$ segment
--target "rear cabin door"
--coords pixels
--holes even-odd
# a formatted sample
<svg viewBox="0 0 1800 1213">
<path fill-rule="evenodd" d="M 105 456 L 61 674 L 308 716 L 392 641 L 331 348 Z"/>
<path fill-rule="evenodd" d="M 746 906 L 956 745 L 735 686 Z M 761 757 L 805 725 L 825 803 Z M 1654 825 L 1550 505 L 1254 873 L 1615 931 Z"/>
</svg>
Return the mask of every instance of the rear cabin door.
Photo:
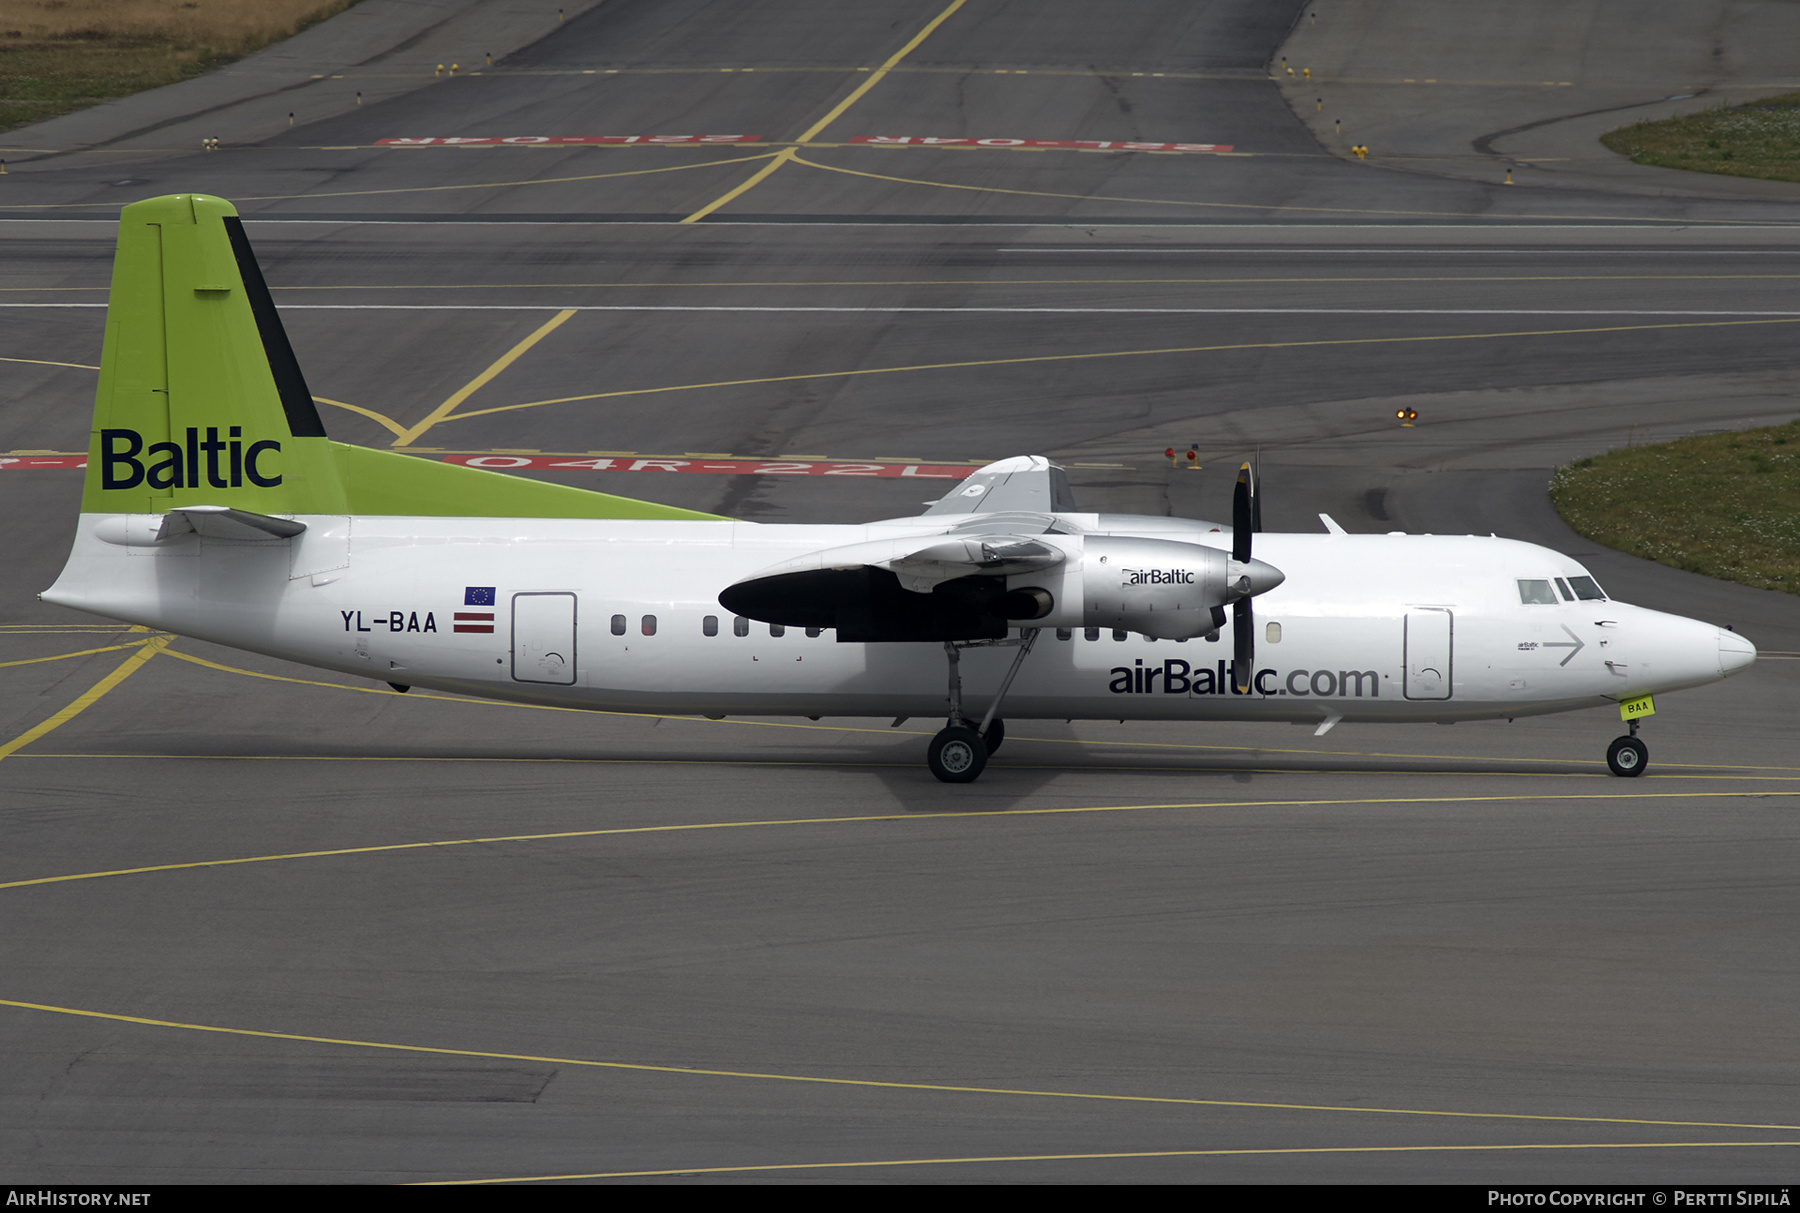
<svg viewBox="0 0 1800 1213">
<path fill-rule="evenodd" d="M 1405 617 L 1405 658 L 1404 697 L 1410 700 L 1449 700 L 1452 695 L 1453 616 L 1451 610 L 1439 608 L 1422 608 L 1409 611 Z"/>
<path fill-rule="evenodd" d="M 561 685 L 573 685 L 576 679 L 576 594 L 547 592 L 543 593 L 518 593 L 513 596 L 512 678 L 521 682 Z"/>
</svg>

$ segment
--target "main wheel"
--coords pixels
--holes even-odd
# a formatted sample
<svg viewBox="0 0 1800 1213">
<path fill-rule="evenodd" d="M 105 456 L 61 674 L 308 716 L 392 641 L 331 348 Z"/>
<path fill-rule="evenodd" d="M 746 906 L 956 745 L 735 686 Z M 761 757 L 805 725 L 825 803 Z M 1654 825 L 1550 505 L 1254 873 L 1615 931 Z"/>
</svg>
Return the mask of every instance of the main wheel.
<svg viewBox="0 0 1800 1213">
<path fill-rule="evenodd" d="M 1607 753 L 1607 762 L 1613 774 L 1622 777 L 1634 777 L 1640 775 L 1647 768 L 1648 756 L 1647 745 L 1633 736 L 1621 736 L 1612 742 Z"/>
<path fill-rule="evenodd" d="M 993 756 L 998 751 L 1005 737 L 1005 728 L 1003 719 L 995 718 L 982 736 L 989 757 Z"/>
<path fill-rule="evenodd" d="M 981 773 L 987 761 L 988 750 L 981 737 L 974 729 L 966 726 L 950 726 L 941 731 L 933 738 L 928 751 L 928 764 L 933 774 L 943 782 L 964 783 L 973 782 Z"/>
</svg>

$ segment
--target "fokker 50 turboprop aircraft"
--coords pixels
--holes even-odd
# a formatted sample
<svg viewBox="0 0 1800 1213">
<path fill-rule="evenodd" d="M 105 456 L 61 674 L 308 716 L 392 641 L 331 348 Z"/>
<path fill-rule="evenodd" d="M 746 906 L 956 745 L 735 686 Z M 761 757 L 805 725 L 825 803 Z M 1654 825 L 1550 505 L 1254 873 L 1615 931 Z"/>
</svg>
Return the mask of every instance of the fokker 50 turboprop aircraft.
<svg viewBox="0 0 1800 1213">
<path fill-rule="evenodd" d="M 1641 774 L 1648 754 L 1636 731 L 1656 692 L 1706 684 L 1749 666 L 1756 650 L 1730 630 L 1612 601 L 1577 562 L 1546 548 L 1498 538 L 1349 534 L 1325 517 L 1326 534 L 1260 534 L 1250 469 L 1240 474 L 1231 529 L 1188 519 L 1079 513 L 1062 470 L 1035 456 L 985 466 L 920 516 L 858 525 L 760 525 L 329 441 L 233 207 L 208 195 L 172 195 L 127 206 L 122 216 L 79 528 L 68 564 L 44 599 L 97 614 L 380 681 L 517 701 L 598 709 L 722 715 L 949 717 L 928 748 L 931 771 L 947 782 L 973 781 L 1003 737 L 1002 704 L 1013 718 L 1248 720 L 1315 724 L 1320 735 L 1341 720 L 1449 722 L 1618 705 L 1631 730 L 1607 754 L 1615 774 Z"/>
</svg>

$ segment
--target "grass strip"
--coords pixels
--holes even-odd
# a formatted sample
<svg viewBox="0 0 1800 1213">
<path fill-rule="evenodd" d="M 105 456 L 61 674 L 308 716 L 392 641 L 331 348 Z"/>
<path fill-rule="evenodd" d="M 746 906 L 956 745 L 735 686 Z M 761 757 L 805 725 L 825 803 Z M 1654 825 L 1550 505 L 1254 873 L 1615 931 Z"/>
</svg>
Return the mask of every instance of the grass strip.
<svg viewBox="0 0 1800 1213">
<path fill-rule="evenodd" d="M 1552 478 L 1550 496 L 1560 515 L 1581 535 L 1613 548 L 1669 566 L 1754 587 L 1800 593 L 1800 419 L 1789 423 L 1742 432 L 1697 436 L 1653 446 L 1630 446 L 1559 468 Z"/>
<path fill-rule="evenodd" d="M 208 72 L 346 9 L 352 0 L 105 0 L 0 0 L 0 132 Z"/>
<path fill-rule="evenodd" d="M 1657 121 L 1641 122 L 1602 135 L 1602 144 L 1638 164 L 1763 179 L 1800 182 L 1800 92 L 1792 92 L 1733 106 L 1718 106 Z"/>
</svg>

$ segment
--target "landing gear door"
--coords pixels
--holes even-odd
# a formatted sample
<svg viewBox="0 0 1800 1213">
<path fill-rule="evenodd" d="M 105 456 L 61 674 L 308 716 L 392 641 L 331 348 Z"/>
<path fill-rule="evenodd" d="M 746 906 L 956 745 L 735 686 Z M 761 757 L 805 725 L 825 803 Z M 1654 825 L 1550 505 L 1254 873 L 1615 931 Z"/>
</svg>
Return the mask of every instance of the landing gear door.
<svg viewBox="0 0 1800 1213">
<path fill-rule="evenodd" d="M 518 593 L 512 598 L 512 676 L 514 681 L 571 686 L 576 680 L 576 596 L 572 593 Z"/>
<path fill-rule="evenodd" d="M 1410 700 L 1449 700 L 1452 694 L 1453 615 L 1448 609 L 1424 608 L 1409 611 L 1405 617 L 1405 658 L 1404 697 Z"/>
</svg>

